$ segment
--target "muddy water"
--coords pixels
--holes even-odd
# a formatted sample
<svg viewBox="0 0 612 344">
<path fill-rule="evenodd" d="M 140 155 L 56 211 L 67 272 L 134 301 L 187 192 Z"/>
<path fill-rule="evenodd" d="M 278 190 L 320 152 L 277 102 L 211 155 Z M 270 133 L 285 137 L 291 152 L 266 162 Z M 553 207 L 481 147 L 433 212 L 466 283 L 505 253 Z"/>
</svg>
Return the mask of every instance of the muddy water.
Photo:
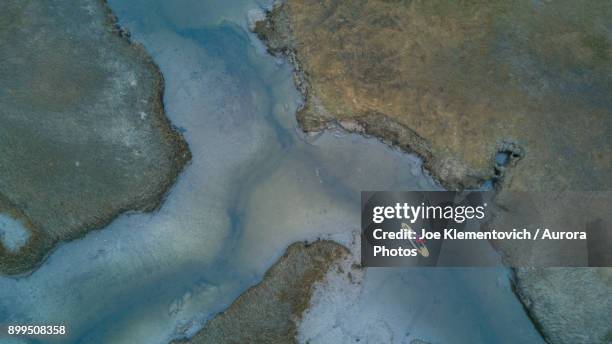
<svg viewBox="0 0 612 344">
<path fill-rule="evenodd" d="M 390 148 L 376 140 L 353 135 L 329 132 L 316 136 L 304 136 L 296 127 L 294 113 L 301 100 L 292 82 L 289 66 L 267 54 L 259 41 L 248 32 L 249 10 L 263 5 L 252 1 L 142 1 L 111 0 L 110 4 L 135 41 L 141 42 L 159 65 L 166 81 L 165 102 L 169 119 L 183 131 L 193 154 L 193 161 L 181 176 L 160 210 L 152 214 L 126 214 L 104 229 L 59 247 L 35 273 L 17 279 L 0 277 L 0 323 L 67 324 L 70 336 L 55 341 L 73 343 L 166 343 L 169 339 L 191 335 L 209 318 L 226 307 L 244 290 L 261 279 L 263 273 L 282 253 L 290 242 L 324 236 L 346 234 L 359 229 L 359 190 L 434 190 L 440 188 L 422 170 L 419 158 Z M 479 324 L 484 317 L 495 323 L 487 338 L 511 338 L 516 331 L 505 320 L 508 304 L 514 305 L 511 311 L 520 314 L 520 307 L 505 284 L 500 297 L 505 301 L 498 304 L 496 298 L 472 301 L 487 303 L 473 310 L 465 306 L 462 312 L 463 323 Z M 467 280 L 461 273 L 430 272 L 420 274 L 420 285 L 442 281 L 451 285 L 456 293 L 444 297 L 456 299 L 492 289 L 488 272 L 476 273 Z M 422 331 L 443 331 L 459 326 L 450 312 L 435 327 L 421 326 Z M 371 273 L 376 282 L 395 271 Z M 530 327 L 527 317 L 518 315 L 519 326 Z M 393 298 L 393 293 L 404 293 L 404 289 L 390 288 L 386 297 Z M 407 312 L 413 307 L 411 298 L 403 298 Z M 25 339 L 17 342 L 36 343 L 41 341 Z M 482 342 L 475 333 L 472 343 Z"/>
</svg>

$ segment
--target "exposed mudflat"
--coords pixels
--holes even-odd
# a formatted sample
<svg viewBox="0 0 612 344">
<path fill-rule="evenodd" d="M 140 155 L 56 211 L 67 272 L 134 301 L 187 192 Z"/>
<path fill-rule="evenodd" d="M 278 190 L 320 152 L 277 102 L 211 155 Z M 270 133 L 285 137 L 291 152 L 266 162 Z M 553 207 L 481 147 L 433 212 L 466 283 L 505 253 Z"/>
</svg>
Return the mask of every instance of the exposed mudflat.
<svg viewBox="0 0 612 344">
<path fill-rule="evenodd" d="M 115 20 L 104 1 L 92 0 L 78 2 L 30 0 L 26 1 L 3 1 L 0 5 L 0 175 L 0 212 L 21 221 L 27 231 L 27 241 L 10 250 L 6 242 L 0 245 L 0 273 L 16 274 L 34 268 L 57 243 L 79 237 L 91 229 L 103 227 L 120 213 L 131 210 L 149 211 L 157 207 L 190 156 L 186 143 L 165 118 L 162 100 L 163 80 L 157 68 L 142 47 L 134 44 L 115 26 Z"/>
</svg>

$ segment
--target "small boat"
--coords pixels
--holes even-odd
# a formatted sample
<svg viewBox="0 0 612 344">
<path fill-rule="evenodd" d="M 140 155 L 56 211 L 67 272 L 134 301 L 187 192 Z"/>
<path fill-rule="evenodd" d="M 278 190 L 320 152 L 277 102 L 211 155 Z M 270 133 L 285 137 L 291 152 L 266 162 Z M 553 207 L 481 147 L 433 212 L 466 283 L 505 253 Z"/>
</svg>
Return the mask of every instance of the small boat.
<svg viewBox="0 0 612 344">
<path fill-rule="evenodd" d="M 424 239 L 418 238 L 420 239 L 411 239 L 412 236 L 417 237 L 417 233 L 407 224 L 406 223 L 402 223 L 402 230 L 406 230 L 408 234 L 407 237 L 409 242 L 413 248 L 417 249 L 417 250 L 423 257 L 427 257 L 429 256 L 429 252 L 425 244 L 425 243 Z M 410 234 L 414 232 L 414 235 Z"/>
</svg>

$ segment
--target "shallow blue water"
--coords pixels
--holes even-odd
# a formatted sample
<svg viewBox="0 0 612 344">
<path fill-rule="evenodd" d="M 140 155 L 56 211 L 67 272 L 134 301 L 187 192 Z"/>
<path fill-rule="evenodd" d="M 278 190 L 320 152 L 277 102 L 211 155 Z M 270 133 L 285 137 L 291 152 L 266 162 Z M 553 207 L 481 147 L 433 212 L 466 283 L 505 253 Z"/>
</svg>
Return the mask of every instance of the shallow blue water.
<svg viewBox="0 0 612 344">
<path fill-rule="evenodd" d="M 29 233 L 23 226 L 20 222 L 7 215 L 0 213 L 0 244 L 4 245 L 8 250 L 12 251 L 16 251 L 26 243 L 29 237 Z"/>
<path fill-rule="evenodd" d="M 390 148 L 376 140 L 330 131 L 317 136 L 304 136 L 297 127 L 294 114 L 301 101 L 291 79 L 290 66 L 268 55 L 260 42 L 247 29 L 249 11 L 262 5 L 256 1 L 178 1 L 110 0 L 110 4 L 135 41 L 142 43 L 159 65 L 166 81 L 165 102 L 169 119 L 183 131 L 194 157 L 158 212 L 151 214 L 131 214 L 122 216 L 105 229 L 88 234 L 85 238 L 60 246 L 34 274 L 18 279 L 0 277 L 0 323 L 62 323 L 68 325 L 70 336 L 57 342 L 82 343 L 159 343 L 193 334 L 206 320 L 229 305 L 241 292 L 261 279 L 263 273 L 293 241 L 329 236 L 342 237 L 359 230 L 359 190 L 417 190 L 440 189 L 422 170 L 420 159 Z M 420 322 L 407 323 L 419 336 L 433 340 L 456 338 L 469 343 L 502 342 L 538 342 L 536 333 L 507 284 L 497 282 L 507 274 L 504 270 L 451 271 L 421 270 L 415 275 L 408 269 L 371 270 L 367 282 L 374 286 L 392 278 L 400 281 L 379 297 L 402 300 L 396 306 L 411 316 L 421 300 L 437 300 Z M 421 293 L 417 300 L 406 296 L 411 287 L 410 276 L 417 276 Z M 19 342 L 38 342 L 31 338 Z"/>
</svg>

